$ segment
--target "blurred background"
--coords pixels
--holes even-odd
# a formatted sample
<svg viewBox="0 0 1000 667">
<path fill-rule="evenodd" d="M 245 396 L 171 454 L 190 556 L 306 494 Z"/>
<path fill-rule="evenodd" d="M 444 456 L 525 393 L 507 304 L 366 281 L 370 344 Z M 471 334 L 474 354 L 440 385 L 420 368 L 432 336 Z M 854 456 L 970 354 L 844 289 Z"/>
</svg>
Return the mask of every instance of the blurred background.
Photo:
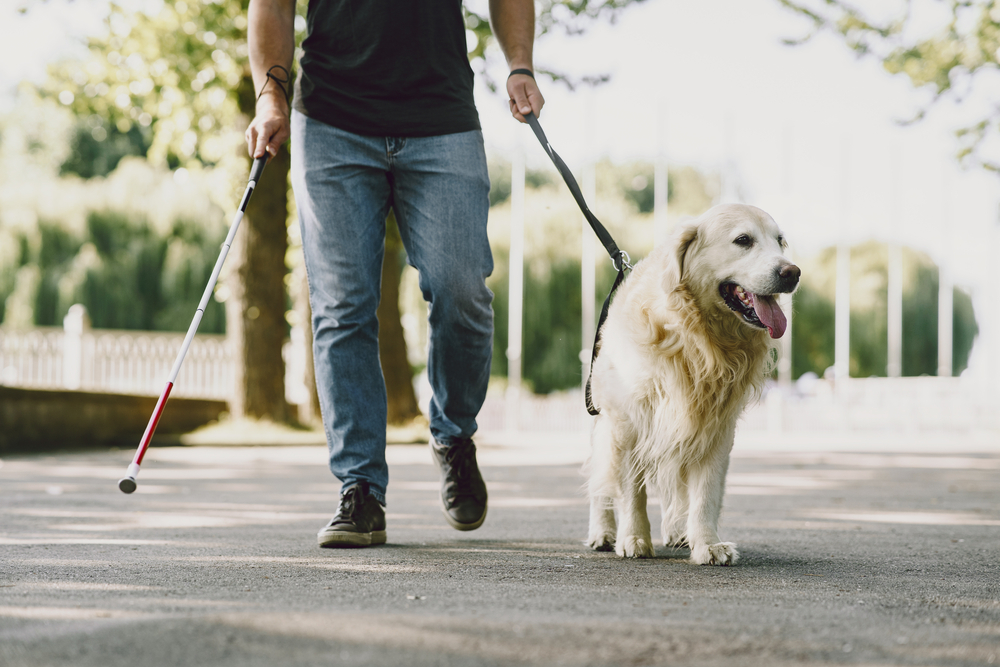
<svg viewBox="0 0 1000 667">
<path fill-rule="evenodd" d="M 793 446 L 810 438 L 863 433 L 880 442 L 959 435 L 969 442 L 997 445 L 1000 326 L 990 297 L 1000 239 L 997 59 L 1000 55 L 1000 6 L 992 1 L 880 0 L 859 12 L 834 0 L 602 0 L 587 3 L 541 0 L 538 10 L 537 76 L 547 102 L 540 119 L 552 145 L 576 173 L 592 209 L 635 261 L 664 241 L 675 224 L 722 202 L 745 202 L 767 210 L 784 230 L 803 275 L 801 288 L 783 304 L 791 322 L 768 393 L 741 423 L 740 439 Z M 55 401 L 106 394 L 158 395 L 211 272 L 249 170 L 242 139 L 255 96 L 247 67 L 245 0 L 15 0 L 0 7 L 0 385 L 0 401 Z M 465 2 L 467 36 L 492 178 L 490 232 L 497 267 L 488 284 L 496 296 L 493 383 L 479 423 L 483 433 L 547 432 L 578 437 L 589 425 L 582 397 L 595 321 L 615 271 L 531 131 L 510 119 L 503 84 L 508 70 L 489 30 L 486 0 Z M 309 313 L 296 217 L 284 154 L 269 166 L 173 394 L 209 407 L 216 420 L 263 420 L 305 429 L 318 428 L 310 356 Z M 427 402 L 425 305 L 390 219 L 383 279 L 380 345 L 390 399 L 390 420 L 403 439 L 422 437 Z"/>
</svg>

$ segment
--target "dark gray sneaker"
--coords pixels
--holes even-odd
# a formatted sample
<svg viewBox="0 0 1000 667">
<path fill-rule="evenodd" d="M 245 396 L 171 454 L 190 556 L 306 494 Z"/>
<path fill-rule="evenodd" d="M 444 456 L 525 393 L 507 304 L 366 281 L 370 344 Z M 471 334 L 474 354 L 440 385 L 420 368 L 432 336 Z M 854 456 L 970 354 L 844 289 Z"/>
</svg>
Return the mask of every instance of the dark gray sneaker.
<svg viewBox="0 0 1000 667">
<path fill-rule="evenodd" d="M 317 535 L 319 547 L 328 548 L 341 548 L 366 547 L 386 543 L 386 524 L 384 508 L 369 491 L 368 482 L 360 482 L 341 492 L 340 501 L 337 514 Z"/>
<path fill-rule="evenodd" d="M 476 458 L 476 447 L 471 439 L 460 439 L 446 445 L 432 440 L 430 444 L 433 455 L 441 471 L 442 480 L 441 497 L 444 514 L 450 525 L 457 530 L 467 531 L 476 529 L 481 526 L 485 519 L 487 511 L 487 489 L 479 470 Z"/>
</svg>

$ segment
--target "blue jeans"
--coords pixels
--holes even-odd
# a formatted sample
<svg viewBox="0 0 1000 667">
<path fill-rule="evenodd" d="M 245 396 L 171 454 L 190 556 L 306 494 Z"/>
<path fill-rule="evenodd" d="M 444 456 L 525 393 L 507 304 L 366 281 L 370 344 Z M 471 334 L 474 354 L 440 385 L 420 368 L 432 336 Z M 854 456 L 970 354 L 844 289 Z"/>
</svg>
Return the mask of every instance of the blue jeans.
<svg viewBox="0 0 1000 667">
<path fill-rule="evenodd" d="M 477 131 L 422 138 L 368 137 L 351 134 L 294 112 L 292 116 L 292 180 L 299 216 L 312 308 L 315 374 L 333 474 L 347 486 L 367 480 L 375 496 L 384 504 L 389 471 L 385 459 L 387 398 L 379 360 L 376 310 L 379 302 L 386 220 L 390 206 L 394 211 L 410 264 L 419 271 L 419 287 L 429 305 L 428 377 L 433 391 L 429 415 L 431 434 L 440 443 L 471 437 L 477 428 L 476 417 L 484 401 L 489 378 L 493 331 L 492 292 L 484 285 L 494 266 L 487 235 L 489 181 L 482 135 Z"/>
</svg>

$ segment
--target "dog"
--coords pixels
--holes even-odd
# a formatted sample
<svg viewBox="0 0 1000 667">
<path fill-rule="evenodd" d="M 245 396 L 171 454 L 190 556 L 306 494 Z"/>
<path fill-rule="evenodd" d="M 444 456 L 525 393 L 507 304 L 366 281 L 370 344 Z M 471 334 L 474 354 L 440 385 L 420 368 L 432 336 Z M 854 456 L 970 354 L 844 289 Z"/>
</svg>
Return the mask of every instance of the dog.
<svg viewBox="0 0 1000 667">
<path fill-rule="evenodd" d="M 740 558 L 735 544 L 719 540 L 718 525 L 736 423 L 748 402 L 759 397 L 776 358 L 773 341 L 785 333 L 787 322 L 774 295 L 794 292 L 802 272 L 785 255 L 787 244 L 777 225 L 767 213 L 753 206 L 729 204 L 717 206 L 676 230 L 671 241 L 637 264 L 614 296 L 598 340 L 598 353 L 592 367 L 591 386 L 593 402 L 598 411 L 592 429 L 592 453 L 585 469 L 589 474 L 590 519 L 587 545 L 600 552 L 614 550 L 621 557 L 638 558 L 654 556 L 647 510 L 647 483 L 658 491 L 662 510 L 661 534 L 665 546 L 690 549 L 690 559 L 695 564 L 732 565 Z"/>
</svg>

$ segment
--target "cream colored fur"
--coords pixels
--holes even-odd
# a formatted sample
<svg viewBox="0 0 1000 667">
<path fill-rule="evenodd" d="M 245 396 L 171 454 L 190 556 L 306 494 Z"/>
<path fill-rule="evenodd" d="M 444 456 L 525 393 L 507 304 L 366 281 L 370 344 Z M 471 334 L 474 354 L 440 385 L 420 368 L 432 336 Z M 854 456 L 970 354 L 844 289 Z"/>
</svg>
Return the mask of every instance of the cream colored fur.
<svg viewBox="0 0 1000 667">
<path fill-rule="evenodd" d="M 784 242 L 774 221 L 760 209 L 741 205 L 719 205 L 675 232 L 673 239 L 637 265 L 615 295 L 601 335 L 600 351 L 592 372 L 593 403 L 602 411 L 594 420 L 588 486 L 592 506 L 587 544 L 598 551 L 614 549 L 622 557 L 648 557 L 654 554 L 646 508 L 647 482 L 659 495 L 662 511 L 661 531 L 664 545 L 689 545 L 693 563 L 731 565 L 740 557 L 734 544 L 720 541 L 717 530 L 736 422 L 749 401 L 759 395 L 774 358 L 768 331 L 751 326 L 726 306 L 719 292 L 720 283 L 734 282 L 757 294 L 780 292 L 775 272 L 791 264 L 783 254 Z M 756 243 L 749 249 L 733 243 L 740 234 L 749 234 Z"/>
</svg>

